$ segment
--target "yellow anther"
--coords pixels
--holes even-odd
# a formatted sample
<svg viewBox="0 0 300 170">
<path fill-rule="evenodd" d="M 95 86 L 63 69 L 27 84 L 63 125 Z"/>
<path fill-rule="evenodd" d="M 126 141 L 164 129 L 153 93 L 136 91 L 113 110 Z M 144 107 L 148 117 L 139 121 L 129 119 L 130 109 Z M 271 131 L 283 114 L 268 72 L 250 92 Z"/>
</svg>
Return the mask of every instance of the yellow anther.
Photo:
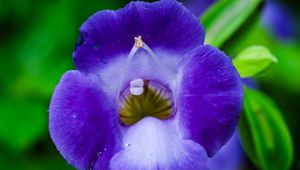
<svg viewBox="0 0 300 170">
<path fill-rule="evenodd" d="M 144 44 L 144 43 L 141 36 L 137 36 L 139 37 L 134 37 L 135 42 L 135 46 L 139 48 L 143 48 Z"/>
</svg>

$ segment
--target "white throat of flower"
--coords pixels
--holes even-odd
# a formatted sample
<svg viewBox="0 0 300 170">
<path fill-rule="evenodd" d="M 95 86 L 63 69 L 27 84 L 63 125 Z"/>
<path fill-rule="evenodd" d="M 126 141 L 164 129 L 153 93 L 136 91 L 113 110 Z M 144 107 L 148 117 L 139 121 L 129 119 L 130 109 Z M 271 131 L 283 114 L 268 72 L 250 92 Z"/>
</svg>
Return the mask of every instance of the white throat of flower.
<svg viewBox="0 0 300 170">
<path fill-rule="evenodd" d="M 137 36 L 139 37 L 134 37 L 135 42 L 128 56 L 128 62 L 127 67 L 133 57 L 137 51 L 141 48 L 148 52 L 152 58 L 159 67 L 163 73 L 164 74 L 168 75 L 168 70 L 165 69 L 161 64 L 157 56 L 153 51 L 143 40 L 141 36 Z M 168 77 L 167 75 L 166 77 Z"/>
<path fill-rule="evenodd" d="M 122 74 L 120 87 L 119 92 L 119 97 L 117 98 L 117 102 L 119 106 L 119 110 L 120 122 L 124 125 L 128 126 L 134 124 L 139 121 L 145 117 L 151 116 L 163 120 L 170 119 L 168 118 L 172 117 L 175 110 L 173 98 L 173 94 L 170 92 L 169 88 L 160 83 L 152 79 L 148 79 L 148 77 L 132 77 L 132 78 L 129 84 L 130 86 L 122 90 L 122 85 L 126 82 L 125 78 L 130 65 L 134 58 L 138 50 L 143 49 L 148 53 L 160 70 L 160 72 L 166 79 L 170 79 L 169 75 L 166 68 L 160 63 L 160 61 L 151 48 L 145 43 L 143 41 L 141 36 L 139 36 L 134 38 L 135 42 L 128 56 L 125 67 L 125 70 Z M 170 82 L 170 80 L 165 81 Z"/>
<path fill-rule="evenodd" d="M 121 84 L 124 82 L 124 79 L 126 75 L 128 68 L 132 60 L 139 49 L 143 49 L 149 53 L 151 57 L 155 62 L 158 66 L 159 68 L 165 76 L 163 77 L 169 78 L 168 70 L 161 64 L 157 56 L 149 46 L 143 41 L 142 36 L 133 37 L 135 42 L 127 58 L 126 67 L 124 68 L 126 68 L 122 76 L 122 82 Z M 144 92 L 139 88 L 136 87 L 132 89 L 133 93 L 134 94 L 138 95 Z M 135 78 L 137 79 L 131 80 L 133 81 L 140 78 Z M 119 91 L 121 90 L 121 86 L 120 87 Z M 168 79 L 167 81 L 169 81 Z"/>
</svg>

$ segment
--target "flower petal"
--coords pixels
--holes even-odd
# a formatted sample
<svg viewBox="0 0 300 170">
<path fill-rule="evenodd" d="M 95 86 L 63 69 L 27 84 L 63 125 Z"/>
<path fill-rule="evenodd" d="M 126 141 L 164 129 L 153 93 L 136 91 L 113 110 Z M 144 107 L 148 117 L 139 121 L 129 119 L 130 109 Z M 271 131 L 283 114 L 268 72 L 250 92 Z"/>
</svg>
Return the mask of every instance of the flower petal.
<svg viewBox="0 0 300 170">
<path fill-rule="evenodd" d="M 216 2 L 216 0 L 180 0 L 187 8 L 188 9 L 192 12 L 198 17 L 202 15 L 212 4 Z"/>
<path fill-rule="evenodd" d="M 213 170 L 237 170 L 242 169 L 243 164 L 245 161 L 245 156 L 243 152 L 241 144 L 239 138 L 239 134 L 237 130 L 236 130 L 231 138 L 215 155 L 215 156 L 210 159 L 210 168 Z"/>
<path fill-rule="evenodd" d="M 187 130 L 183 132 L 186 138 L 191 139 L 201 144 L 206 150 L 209 156 L 214 155 L 219 148 L 224 145 L 234 132 L 242 106 L 243 92 L 240 76 L 234 67 L 230 59 L 224 53 L 213 47 L 205 45 L 195 49 L 187 55 L 187 61 L 182 69 L 182 75 L 179 86 L 178 93 L 178 106 L 181 125 Z"/>
<path fill-rule="evenodd" d="M 171 170 L 175 169 L 190 170 L 204 170 L 208 169 L 208 159 L 205 150 L 198 144 L 190 140 L 182 140 L 177 133 L 174 122 L 163 121 L 152 117 L 145 117 L 137 123 L 131 126 L 125 134 L 123 144 L 124 149 L 115 154 L 115 155 L 110 162 L 110 169 L 115 170 L 147 169 L 151 170 L 158 169 Z"/>
<path fill-rule="evenodd" d="M 165 86 L 172 86 L 172 82 L 176 81 L 177 77 L 178 69 L 183 61 L 179 57 L 169 56 L 171 55 L 163 52 L 159 53 L 158 60 L 153 59 L 149 53 L 143 49 L 139 49 L 136 53 L 133 60 L 127 64 L 127 58 L 119 58 L 116 60 L 112 60 L 112 62 L 101 68 L 101 69 L 96 75 L 100 77 L 105 83 L 109 85 L 107 92 L 114 96 L 120 95 L 120 86 L 122 90 L 130 86 L 130 81 L 139 78 L 143 78 L 157 82 Z"/>
<path fill-rule="evenodd" d="M 94 72 L 98 70 L 112 59 L 118 57 L 127 57 L 134 44 L 134 37 L 138 36 L 142 36 L 144 42 L 156 52 L 156 50 L 166 50 L 173 54 L 182 55 L 199 45 L 202 45 L 204 41 L 204 30 L 198 19 L 181 4 L 173 0 L 163 0 L 161 1 L 152 3 L 142 2 L 133 2 L 129 4 L 124 8 L 116 11 L 107 10 L 98 12 L 89 18 L 80 28 L 80 37 L 73 55 L 77 69 L 86 72 Z"/>
<path fill-rule="evenodd" d="M 261 21 L 263 25 L 264 26 L 269 29 L 269 33 L 270 32 L 277 38 L 282 41 L 292 41 L 290 42 L 296 41 L 296 40 L 298 36 L 297 28 L 299 28 L 297 24 L 296 25 L 298 19 L 297 18 L 292 9 L 284 3 L 279 1 L 267 1 L 264 7 L 264 8 Z"/>
<path fill-rule="evenodd" d="M 50 104 L 49 127 L 51 137 L 57 148 L 67 161 L 78 169 L 86 169 L 93 166 L 93 165 L 101 155 L 102 164 L 108 163 L 108 162 L 114 153 L 116 148 L 117 138 L 119 133 L 117 125 L 117 117 L 115 104 L 110 100 L 106 96 L 102 89 L 100 81 L 97 77 L 93 76 L 85 75 L 77 71 L 70 71 L 65 73 L 55 90 Z"/>
</svg>

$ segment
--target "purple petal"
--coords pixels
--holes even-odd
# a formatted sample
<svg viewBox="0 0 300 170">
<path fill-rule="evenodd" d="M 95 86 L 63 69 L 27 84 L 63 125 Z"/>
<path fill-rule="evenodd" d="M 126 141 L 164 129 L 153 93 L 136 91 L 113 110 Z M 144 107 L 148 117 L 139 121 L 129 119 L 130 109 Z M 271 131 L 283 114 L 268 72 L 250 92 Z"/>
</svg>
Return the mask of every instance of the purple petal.
<svg viewBox="0 0 300 170">
<path fill-rule="evenodd" d="M 259 89 L 259 84 L 257 80 L 253 78 L 243 78 L 242 81 L 245 86 L 251 89 Z"/>
<path fill-rule="evenodd" d="M 109 63 L 98 72 L 97 71 L 97 75 L 110 87 L 107 91 L 113 96 L 119 95 L 120 89 L 124 89 L 128 87 L 131 80 L 138 78 L 143 78 L 155 81 L 161 83 L 162 85 L 169 86 L 173 81 L 177 79 L 177 75 L 178 69 L 182 62 L 182 58 L 180 56 L 172 55 L 162 52 L 157 53 L 158 58 L 157 63 L 150 55 L 150 54 L 143 49 L 139 49 L 136 53 L 132 60 L 128 64 L 126 58 L 119 58 Z"/>
<path fill-rule="evenodd" d="M 98 158 L 103 160 L 101 166 L 105 166 L 115 152 L 118 134 L 116 110 L 115 104 L 108 98 L 101 88 L 102 85 L 97 77 L 83 74 L 77 71 L 70 71 L 64 74 L 55 90 L 50 104 L 49 127 L 51 137 L 58 150 L 69 163 L 79 169 L 86 169 L 92 167 Z"/>
<path fill-rule="evenodd" d="M 237 129 L 231 138 L 215 155 L 215 156 L 210 159 L 210 168 L 213 170 L 237 170 L 241 169 L 245 160 L 244 154 L 242 148 L 239 138 L 239 134 Z"/>
<path fill-rule="evenodd" d="M 224 145 L 234 132 L 242 106 L 243 92 L 240 76 L 234 67 L 230 59 L 224 53 L 213 47 L 209 46 L 202 46 L 197 48 L 187 55 L 187 61 L 183 67 L 181 81 L 179 85 L 178 104 L 180 119 L 184 128 L 187 129 L 185 133 L 185 137 L 200 143 L 206 150 L 209 156 L 214 155 L 219 148 Z"/>
<path fill-rule="evenodd" d="M 134 44 L 134 37 L 141 35 L 145 43 L 152 48 L 155 52 L 162 49 L 171 54 L 177 54 L 177 56 L 182 56 L 192 49 L 199 45 L 202 45 L 204 40 L 204 30 L 197 18 L 182 5 L 173 0 L 163 0 L 161 1 L 152 3 L 142 2 L 132 2 L 124 8 L 116 11 L 112 11 L 108 10 L 99 12 L 90 17 L 80 28 L 80 37 L 73 55 L 77 69 L 86 72 L 96 72 L 113 59 L 117 57 L 127 57 Z"/>
<path fill-rule="evenodd" d="M 113 157 L 110 162 L 110 168 L 113 170 L 118 170 L 147 169 L 151 170 L 158 169 L 171 170 L 175 169 L 188 170 L 206 170 L 208 165 L 207 156 L 205 150 L 198 144 L 190 140 L 182 140 L 179 136 L 176 130 L 176 126 L 174 122 L 164 121 L 151 117 L 145 117 L 137 123 L 129 127 L 124 136 L 123 145 L 124 148 Z"/>
<path fill-rule="evenodd" d="M 263 11 L 262 20 L 262 24 L 268 28 L 275 36 L 281 40 L 294 41 L 296 40 L 297 34 L 297 25 L 296 23 L 298 22 L 296 17 L 292 10 L 288 8 L 285 4 L 275 1 L 267 1 L 266 5 Z"/>
<path fill-rule="evenodd" d="M 185 6 L 198 17 L 203 14 L 208 7 L 212 5 L 212 4 L 216 2 L 216 0 L 181 0 L 181 1 L 184 5 Z"/>
</svg>

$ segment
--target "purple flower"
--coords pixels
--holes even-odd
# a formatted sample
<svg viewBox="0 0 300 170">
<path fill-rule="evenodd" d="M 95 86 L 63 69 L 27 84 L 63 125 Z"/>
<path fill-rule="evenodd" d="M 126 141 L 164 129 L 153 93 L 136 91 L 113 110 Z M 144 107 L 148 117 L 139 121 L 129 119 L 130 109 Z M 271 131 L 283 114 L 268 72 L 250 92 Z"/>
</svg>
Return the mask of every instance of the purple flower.
<svg viewBox="0 0 300 170">
<path fill-rule="evenodd" d="M 209 7 L 217 1 L 218 0 L 180 0 L 184 5 L 187 8 L 197 16 L 199 16 L 203 14 L 208 8 Z"/>
<path fill-rule="evenodd" d="M 290 41 L 295 41 L 298 35 L 297 34 L 297 18 L 296 20 L 295 15 L 293 12 L 289 7 L 282 3 L 276 1 L 270 0 L 268 0 L 262 14 L 262 24 L 270 30 L 273 35 L 274 35 L 281 40 Z"/>
<path fill-rule="evenodd" d="M 240 142 L 238 130 L 237 132 L 237 129 L 231 138 L 218 152 L 210 161 L 210 166 L 212 170 L 238 170 L 242 169 L 243 165 L 245 161 L 245 156 Z"/>
<path fill-rule="evenodd" d="M 244 84 L 247 88 L 254 89 L 259 89 L 259 84 L 257 80 L 253 78 L 242 78 L 243 86 Z"/>
<path fill-rule="evenodd" d="M 196 17 L 180 4 L 172 0 L 164 0 L 155 3 L 137 2 L 132 2 L 124 8 L 116 11 L 109 10 L 98 12 L 89 18 L 80 28 L 80 36 L 73 54 L 77 71 L 69 71 L 64 74 L 54 92 L 50 106 L 49 127 L 51 136 L 57 148 L 63 156 L 70 164 L 79 169 L 208 169 L 208 157 L 212 157 L 227 141 L 234 132 L 238 119 L 238 114 L 241 110 L 243 93 L 241 80 L 231 61 L 224 53 L 209 45 L 203 45 L 204 37 L 204 30 Z"/>
</svg>

